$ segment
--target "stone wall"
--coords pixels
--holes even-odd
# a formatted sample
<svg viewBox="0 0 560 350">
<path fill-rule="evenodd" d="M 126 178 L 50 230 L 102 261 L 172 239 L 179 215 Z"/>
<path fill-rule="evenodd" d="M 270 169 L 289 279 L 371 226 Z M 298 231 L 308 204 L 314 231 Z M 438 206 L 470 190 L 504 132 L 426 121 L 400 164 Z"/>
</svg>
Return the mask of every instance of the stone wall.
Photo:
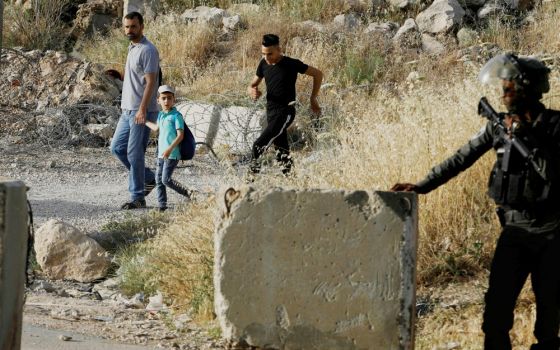
<svg viewBox="0 0 560 350">
<path fill-rule="evenodd" d="M 215 236 L 215 308 L 224 336 L 231 341 L 257 347 L 277 349 L 413 349 L 413 339 L 417 222 L 417 197 L 413 194 L 386 192 L 355 191 L 287 190 L 282 189 L 260 190 L 246 188 L 239 191 L 230 189 L 225 192 L 220 221 Z"/>
<path fill-rule="evenodd" d="M 10 181 L 0 177 L 0 349 L 19 349 L 21 340 L 22 312 L 24 300 L 25 268 L 27 245 L 27 210 L 25 185 L 18 181 Z"/>
</svg>

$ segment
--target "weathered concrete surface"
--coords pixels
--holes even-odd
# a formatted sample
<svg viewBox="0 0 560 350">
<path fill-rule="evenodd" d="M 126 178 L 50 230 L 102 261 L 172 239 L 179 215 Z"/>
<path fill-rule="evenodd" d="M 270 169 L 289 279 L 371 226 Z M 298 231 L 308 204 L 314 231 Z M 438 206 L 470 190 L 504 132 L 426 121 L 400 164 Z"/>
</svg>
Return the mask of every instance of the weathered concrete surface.
<svg viewBox="0 0 560 350">
<path fill-rule="evenodd" d="M 260 134 L 265 118 L 265 114 L 264 110 L 235 106 L 231 106 L 221 110 L 220 122 L 214 144 L 216 146 L 225 146 L 229 148 L 230 153 L 239 154 L 243 154 L 249 151 L 250 147 Z"/>
<path fill-rule="evenodd" d="M 183 115 L 186 124 L 192 132 L 196 142 L 204 142 L 211 146 L 213 145 L 219 126 L 221 115 L 221 108 L 215 105 L 193 102 L 181 102 L 176 105 L 176 109 Z"/>
<path fill-rule="evenodd" d="M 290 190 L 276 189 L 265 191 L 246 188 L 239 191 L 231 189 L 225 192 L 221 218 L 215 234 L 215 309 L 225 338 L 258 347 L 277 349 L 413 349 L 413 325 L 415 298 L 415 279 L 417 216 L 417 196 L 405 193 L 353 191 Z"/>
<path fill-rule="evenodd" d="M 185 122 L 192 132 L 197 142 L 203 142 L 212 147 L 227 147 L 231 153 L 246 153 L 254 141 L 258 136 L 262 130 L 262 124 L 264 123 L 265 113 L 263 110 L 237 106 L 225 107 L 210 104 L 187 101 L 188 102 L 181 102 L 176 105 L 177 110 L 183 115 Z"/>
<path fill-rule="evenodd" d="M 26 187 L 21 181 L 11 181 L 0 177 L 0 349 L 20 349 L 21 337 L 22 311 L 24 300 L 25 268 L 27 247 L 27 223 L 28 219 L 26 199 Z"/>
</svg>

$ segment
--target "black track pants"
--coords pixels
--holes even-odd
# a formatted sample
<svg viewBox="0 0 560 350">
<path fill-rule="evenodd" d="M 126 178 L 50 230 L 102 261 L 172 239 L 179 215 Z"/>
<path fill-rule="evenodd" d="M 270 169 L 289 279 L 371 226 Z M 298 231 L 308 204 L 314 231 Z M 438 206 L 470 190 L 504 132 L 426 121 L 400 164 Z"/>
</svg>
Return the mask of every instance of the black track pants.
<svg viewBox="0 0 560 350">
<path fill-rule="evenodd" d="M 508 350 L 512 348 L 509 336 L 509 332 L 513 325 L 515 304 L 519 294 L 529 274 L 531 275 L 532 286 L 535 296 L 537 309 L 534 330 L 534 334 L 539 342 L 530 348 L 536 350 L 558 350 L 560 344 L 558 336 L 559 327 L 560 297 L 560 234 L 533 234 L 506 228 L 502 233 L 498 241 L 491 268 L 488 291 L 485 296 L 485 308 L 482 328 L 485 334 L 484 350 Z"/>
<path fill-rule="evenodd" d="M 285 172 L 288 172 L 291 167 L 291 160 L 289 156 L 289 147 L 287 131 L 288 127 L 292 124 L 295 116 L 295 108 L 290 106 L 279 108 L 267 109 L 267 125 L 261 134 L 254 143 L 252 149 L 252 159 L 254 163 L 273 143 L 277 152 L 276 159 L 283 165 Z"/>
</svg>

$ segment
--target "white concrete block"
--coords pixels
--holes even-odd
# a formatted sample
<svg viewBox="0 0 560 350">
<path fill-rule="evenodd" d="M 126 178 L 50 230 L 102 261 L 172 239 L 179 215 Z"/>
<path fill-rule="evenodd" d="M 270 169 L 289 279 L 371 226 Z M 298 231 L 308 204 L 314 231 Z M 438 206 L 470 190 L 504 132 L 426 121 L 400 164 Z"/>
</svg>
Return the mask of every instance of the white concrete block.
<svg viewBox="0 0 560 350">
<path fill-rule="evenodd" d="M 194 102 L 181 102 L 176 105 L 177 110 L 183 115 L 185 122 L 193 134 L 197 142 L 204 142 L 213 147 L 213 145 L 219 126 L 221 115 L 221 107 L 209 104 Z"/>
<path fill-rule="evenodd" d="M 221 110 L 221 116 L 216 138 L 214 144 L 216 146 L 227 146 L 232 154 L 245 154 L 250 152 L 253 143 L 260 134 L 262 130 L 262 123 L 264 123 L 265 114 L 264 110 L 243 107 L 233 106 Z"/>
<path fill-rule="evenodd" d="M 415 304 L 415 280 L 417 225 L 417 196 L 409 193 L 331 190 L 259 190 L 245 188 L 238 191 L 229 188 L 225 193 L 220 221 L 215 234 L 215 310 L 221 326 L 223 336 L 230 340 L 244 342 L 251 346 L 276 349 L 414 349 L 413 329 Z"/>
</svg>

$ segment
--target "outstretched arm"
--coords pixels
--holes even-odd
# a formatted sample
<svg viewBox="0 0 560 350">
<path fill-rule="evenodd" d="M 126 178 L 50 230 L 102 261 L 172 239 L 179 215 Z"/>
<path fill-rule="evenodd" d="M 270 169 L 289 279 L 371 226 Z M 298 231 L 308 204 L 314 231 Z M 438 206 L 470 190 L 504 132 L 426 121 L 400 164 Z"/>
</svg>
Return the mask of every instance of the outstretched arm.
<svg viewBox="0 0 560 350">
<path fill-rule="evenodd" d="M 255 100 L 257 100 L 262 94 L 262 93 L 258 88 L 259 85 L 263 78 L 259 77 L 260 76 L 255 75 L 251 83 L 248 88 L 248 92 L 249 96 Z"/>
<path fill-rule="evenodd" d="M 310 103 L 312 111 L 319 116 L 321 109 L 317 100 L 317 97 L 319 93 L 321 84 L 323 79 L 323 73 L 318 69 L 308 65 L 308 69 L 305 72 L 305 74 L 313 77 L 313 84 L 312 91 L 310 99 Z"/>
<path fill-rule="evenodd" d="M 393 191 L 398 191 L 415 192 L 421 194 L 425 194 L 433 190 L 442 185 L 468 168 L 485 153 L 492 148 L 492 130 L 491 123 L 488 123 L 481 131 L 466 144 L 461 147 L 456 153 L 431 169 L 426 178 L 415 184 L 407 183 L 397 183 L 390 189 Z"/>
<path fill-rule="evenodd" d="M 145 125 L 149 128 L 154 131 L 158 131 L 159 130 L 159 126 L 155 123 L 148 120 L 146 120 Z"/>
</svg>

